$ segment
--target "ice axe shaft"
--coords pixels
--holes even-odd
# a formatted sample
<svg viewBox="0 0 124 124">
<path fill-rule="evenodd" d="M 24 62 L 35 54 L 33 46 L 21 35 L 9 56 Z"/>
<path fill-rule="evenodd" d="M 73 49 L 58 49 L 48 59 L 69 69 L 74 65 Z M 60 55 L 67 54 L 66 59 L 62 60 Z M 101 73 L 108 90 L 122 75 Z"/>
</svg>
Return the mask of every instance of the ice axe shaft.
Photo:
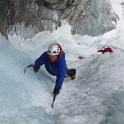
<svg viewBox="0 0 124 124">
<path fill-rule="evenodd" d="M 56 96 L 56 94 L 55 94 L 53 99 L 51 107 L 53 108 Z"/>
</svg>

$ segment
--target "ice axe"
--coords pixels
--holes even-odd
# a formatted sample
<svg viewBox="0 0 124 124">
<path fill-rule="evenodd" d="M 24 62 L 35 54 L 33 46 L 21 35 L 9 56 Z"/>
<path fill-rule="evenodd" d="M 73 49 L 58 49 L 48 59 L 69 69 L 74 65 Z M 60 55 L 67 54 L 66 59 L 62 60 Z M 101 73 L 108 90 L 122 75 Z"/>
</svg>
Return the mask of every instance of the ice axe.
<svg viewBox="0 0 124 124">
<path fill-rule="evenodd" d="M 30 66 L 29 64 L 26 68 L 25 66 L 24 73 L 25 73 L 28 68 L 33 67 L 35 66 L 32 64 Z"/>
</svg>

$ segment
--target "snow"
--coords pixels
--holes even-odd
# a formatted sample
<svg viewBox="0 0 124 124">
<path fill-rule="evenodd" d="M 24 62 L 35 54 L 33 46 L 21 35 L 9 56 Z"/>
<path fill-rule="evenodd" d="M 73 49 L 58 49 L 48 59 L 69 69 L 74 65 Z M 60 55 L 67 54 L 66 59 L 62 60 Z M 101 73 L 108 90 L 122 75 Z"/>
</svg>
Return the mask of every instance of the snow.
<svg viewBox="0 0 124 124">
<path fill-rule="evenodd" d="M 124 0 L 111 0 L 113 8 L 116 13 L 119 17 L 117 28 L 103 35 L 96 37 L 83 36 L 75 35 L 71 35 L 71 28 L 69 24 L 64 21 L 62 22 L 62 26 L 52 32 L 41 32 L 36 35 L 30 39 L 25 39 L 19 36 L 16 36 L 16 34 L 8 36 L 8 40 L 0 34 L 0 124 L 124 124 L 124 117 L 123 119 L 124 111 L 124 77 L 123 79 L 124 71 L 124 35 L 123 37 L 124 29 L 123 30 L 124 25 L 123 8 L 120 3 Z M 33 64 L 36 59 L 45 51 L 46 51 L 49 45 L 54 42 L 58 42 L 63 48 L 66 54 L 66 60 L 68 68 L 76 68 L 77 72 L 77 76 L 75 80 L 71 80 L 70 78 L 65 79 L 60 93 L 56 98 L 54 105 L 54 108 L 50 108 L 53 100 L 53 94 L 52 94 L 55 84 L 56 78 L 48 74 L 43 65 L 38 73 L 34 73 L 32 67 L 27 69 L 25 74 L 24 69 L 28 64 Z M 107 46 L 112 48 L 114 52 L 102 54 L 96 51 L 100 49 Z M 83 59 L 78 59 L 79 55 L 83 57 Z"/>
</svg>

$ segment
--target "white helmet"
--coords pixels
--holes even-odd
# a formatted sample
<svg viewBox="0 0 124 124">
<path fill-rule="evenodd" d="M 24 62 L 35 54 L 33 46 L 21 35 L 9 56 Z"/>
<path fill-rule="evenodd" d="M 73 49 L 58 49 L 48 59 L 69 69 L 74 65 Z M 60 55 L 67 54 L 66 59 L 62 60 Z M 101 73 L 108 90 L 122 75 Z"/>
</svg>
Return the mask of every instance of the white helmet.
<svg viewBox="0 0 124 124">
<path fill-rule="evenodd" d="M 55 44 L 51 44 L 48 48 L 47 54 L 50 55 L 59 55 L 60 51 L 60 49 L 58 45 L 54 43 Z"/>
</svg>

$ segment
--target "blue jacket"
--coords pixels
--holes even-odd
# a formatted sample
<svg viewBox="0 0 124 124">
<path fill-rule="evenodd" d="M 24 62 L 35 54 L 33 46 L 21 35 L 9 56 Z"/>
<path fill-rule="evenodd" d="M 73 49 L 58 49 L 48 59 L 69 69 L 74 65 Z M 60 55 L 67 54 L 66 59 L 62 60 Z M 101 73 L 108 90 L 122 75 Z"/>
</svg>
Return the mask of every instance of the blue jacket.
<svg viewBox="0 0 124 124">
<path fill-rule="evenodd" d="M 56 61 L 52 63 L 52 61 L 51 63 L 48 57 L 47 52 L 45 52 L 36 60 L 34 65 L 36 66 L 40 66 L 39 67 L 44 64 L 47 71 L 52 75 L 57 77 L 56 80 L 56 85 L 54 86 L 61 88 L 62 86 L 62 84 L 64 80 L 66 73 L 66 67 L 65 54 L 66 53 L 62 52 L 62 55 L 59 60 Z"/>
</svg>

